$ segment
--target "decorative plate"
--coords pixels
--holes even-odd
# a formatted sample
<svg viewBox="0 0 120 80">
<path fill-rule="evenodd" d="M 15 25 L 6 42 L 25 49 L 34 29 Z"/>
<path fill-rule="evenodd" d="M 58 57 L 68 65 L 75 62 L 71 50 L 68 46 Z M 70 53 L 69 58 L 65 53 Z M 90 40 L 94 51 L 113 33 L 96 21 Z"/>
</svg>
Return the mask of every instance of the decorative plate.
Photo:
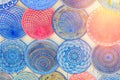
<svg viewBox="0 0 120 80">
<path fill-rule="evenodd" d="M 4 40 L 6 41 L 2 41 L 0 44 L 0 66 L 2 70 L 3 71 L 9 73 L 14 73 L 18 72 L 22 70 L 26 67 L 25 58 L 24 60 L 24 55 L 26 48 L 27 47 L 25 43 L 20 40 Z"/>
<path fill-rule="evenodd" d="M 63 70 L 71 74 L 76 73 L 80 73 L 86 71 L 89 67 L 91 63 L 90 58 L 91 48 L 85 41 L 78 39 L 76 40 L 69 40 L 62 43 L 59 47 L 57 53 L 57 59 L 60 66 Z"/>
<path fill-rule="evenodd" d="M 92 60 L 93 64 L 97 70 L 103 73 L 111 74 L 117 72 L 119 69 L 120 71 L 120 46 L 119 45 L 115 45 L 113 46 L 109 46 L 105 47 L 101 46 L 97 46 L 95 47 L 93 52 L 92 55 Z"/>
<path fill-rule="evenodd" d="M 83 72 L 79 74 L 73 74 L 71 75 L 69 80 L 97 80 L 93 75 L 87 72 Z"/>
<path fill-rule="evenodd" d="M 53 9 L 41 10 L 37 10 L 27 9 L 24 14 L 22 18 L 22 26 L 26 34 L 35 39 L 45 39 L 51 36 L 51 34 L 53 34 L 54 30 L 53 32 L 52 26 L 52 22 L 51 24 L 52 18 L 52 16 L 54 12 Z"/>
<path fill-rule="evenodd" d="M 67 80 L 63 74 L 57 71 L 55 71 L 55 72 L 41 76 L 40 79 L 41 80 Z"/>
<path fill-rule="evenodd" d="M 119 41 L 120 43 L 120 38 L 119 33 L 120 35 L 120 30 L 119 25 L 120 27 L 120 21 L 119 23 L 120 19 L 120 13 L 118 12 L 117 12 L 107 9 L 101 7 L 99 8 L 98 8 L 92 12 L 89 16 L 87 23 L 87 31 L 88 35 L 96 44 L 106 46 L 111 46 L 118 43 Z"/>
<path fill-rule="evenodd" d="M 37 76 L 33 73 L 29 72 L 22 72 L 20 73 L 13 78 L 13 80 L 39 80 Z"/>
<path fill-rule="evenodd" d="M 56 55 L 58 54 L 56 54 L 58 46 L 57 44 L 50 40 L 43 40 L 39 41 L 34 41 L 28 46 L 25 56 L 28 67 L 34 72 L 38 74 L 42 74 L 40 75 L 47 74 L 53 72 L 58 68 L 58 64 L 56 59 Z"/>
<path fill-rule="evenodd" d="M 54 14 L 52 22 L 53 24 L 53 28 L 56 34 L 60 37 L 64 39 L 74 39 L 82 37 L 85 33 L 86 31 L 86 27 L 85 29 L 86 23 L 88 16 L 87 12 L 84 10 L 76 10 L 68 8 L 64 6 L 60 6 L 62 7 L 58 8 Z"/>
</svg>

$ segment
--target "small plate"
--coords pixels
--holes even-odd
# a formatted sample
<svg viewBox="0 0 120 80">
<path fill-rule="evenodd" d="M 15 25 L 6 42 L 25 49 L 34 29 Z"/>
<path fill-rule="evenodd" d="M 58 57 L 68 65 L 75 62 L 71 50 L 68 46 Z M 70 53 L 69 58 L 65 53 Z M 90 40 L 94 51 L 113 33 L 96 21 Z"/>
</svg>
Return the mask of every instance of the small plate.
<svg viewBox="0 0 120 80">
<path fill-rule="evenodd" d="M 3 71 L 11 74 L 17 72 L 21 71 L 22 70 L 26 67 L 25 58 L 24 60 L 24 55 L 26 48 L 27 47 L 25 43 L 20 40 L 4 40 L 6 41 L 2 41 L 0 44 L 0 66 L 2 70 Z"/>
<path fill-rule="evenodd" d="M 93 75 L 88 72 L 84 72 L 77 74 L 73 74 L 71 75 L 69 80 L 97 80 Z"/>
<path fill-rule="evenodd" d="M 49 74 L 44 75 L 40 77 L 40 80 L 67 80 L 65 76 L 61 73 L 57 71 L 53 72 Z"/>
<path fill-rule="evenodd" d="M 27 49 L 26 52 L 25 56 L 27 65 L 32 71 L 38 74 L 42 74 L 40 75 L 47 74 L 53 72 L 58 68 L 58 64 L 56 59 L 56 55 L 58 54 L 56 54 L 58 46 L 57 44 L 50 40 L 42 40 L 40 41 L 34 41 L 31 43 L 30 44 Z"/>
<path fill-rule="evenodd" d="M 82 37 L 86 32 L 86 27 L 85 29 L 87 19 L 88 17 L 88 15 L 86 11 L 81 9 L 82 10 L 77 10 L 65 7 L 66 6 L 63 6 L 59 7 L 56 11 L 53 16 L 52 25 L 53 23 L 53 28 L 56 34 L 60 37 L 64 39 L 74 39 Z"/>
<path fill-rule="evenodd" d="M 120 71 L 120 46 L 119 45 L 115 45 L 113 46 L 105 46 L 107 47 L 103 46 L 96 46 L 93 51 L 92 56 L 92 61 L 95 68 L 99 71 L 103 73 L 109 74 L 116 73 L 119 69 Z"/>
<path fill-rule="evenodd" d="M 52 16 L 54 12 L 53 9 L 41 10 L 37 10 L 27 9 L 24 14 L 22 18 L 22 24 L 23 30 L 24 30 L 26 34 L 35 39 L 45 39 L 51 36 L 53 33 L 54 32 L 52 28 L 52 22 L 51 24 L 52 20 Z"/>
<path fill-rule="evenodd" d="M 91 64 L 90 56 L 91 50 L 91 48 L 85 41 L 78 39 L 74 40 L 69 40 L 62 43 L 59 47 L 57 53 L 57 59 L 60 66 L 63 70 L 71 74 L 84 72 L 85 71 L 88 69 Z"/>
<path fill-rule="evenodd" d="M 16 8 L 17 11 L 15 12 L 12 10 L 16 10 L 15 9 L 15 7 L 14 7 L 9 10 L 4 10 L 0 11 L 0 33 L 4 38 L 9 39 L 17 39 L 23 37 L 25 34 L 23 30 L 21 25 L 21 21 L 20 21 L 22 17 L 23 12 L 17 8 Z M 18 12 L 20 13 L 18 14 L 17 12 Z"/>
</svg>

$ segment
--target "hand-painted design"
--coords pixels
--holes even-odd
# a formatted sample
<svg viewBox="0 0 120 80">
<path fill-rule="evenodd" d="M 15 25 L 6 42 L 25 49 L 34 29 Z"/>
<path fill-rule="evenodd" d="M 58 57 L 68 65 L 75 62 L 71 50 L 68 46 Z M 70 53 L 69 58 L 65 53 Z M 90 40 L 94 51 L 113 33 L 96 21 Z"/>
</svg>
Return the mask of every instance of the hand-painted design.
<svg viewBox="0 0 120 80">
<path fill-rule="evenodd" d="M 57 59 L 60 66 L 61 66 L 63 70 L 71 74 L 76 73 L 80 73 L 87 70 L 89 67 L 91 63 L 90 58 L 91 48 L 86 42 L 82 40 L 77 39 L 75 40 L 69 40 L 64 42 L 60 45 L 58 50 L 57 53 Z"/>
<path fill-rule="evenodd" d="M 21 25 L 21 21 L 20 21 L 22 17 L 23 12 L 21 12 L 23 11 L 19 9 L 19 8 L 14 7 L 9 10 L 0 11 L 0 33 L 4 38 L 11 39 L 17 39 L 23 37 L 25 34 L 23 30 Z M 14 9 L 16 8 L 17 11 L 15 12 L 12 10 L 16 10 Z"/>
<path fill-rule="evenodd" d="M 33 41 L 28 47 L 25 55 L 26 61 L 27 64 L 30 69 L 34 72 L 38 74 L 43 74 L 41 75 L 45 74 L 48 74 L 55 71 L 58 67 L 58 64 L 56 58 L 56 54 L 58 46 L 57 44 L 50 40 L 42 40 L 40 41 Z"/>
<path fill-rule="evenodd" d="M 37 10 L 27 9 L 24 14 L 22 20 L 22 22 L 23 28 L 26 33 L 27 34 L 31 37 L 35 39 L 46 39 L 47 38 L 54 32 L 52 28 L 52 22 L 51 24 L 52 20 L 52 16 L 54 12 L 53 9 L 41 10 Z"/>
<path fill-rule="evenodd" d="M 86 27 L 85 29 L 86 23 L 88 16 L 87 12 L 84 10 L 76 10 L 68 8 L 64 6 L 61 6 L 54 14 L 52 22 L 53 24 L 53 28 L 57 35 L 64 39 L 74 39 L 82 37 L 85 33 L 86 31 Z"/>
<path fill-rule="evenodd" d="M 6 73 L 2 72 L 0 72 L 0 80 L 12 80 L 12 76 Z"/>
<path fill-rule="evenodd" d="M 1 41 L 0 48 L 0 66 L 2 70 L 3 71 L 7 73 L 11 73 L 9 74 L 13 73 L 18 72 L 22 70 L 26 67 L 25 58 L 24 60 L 24 55 L 26 48 L 27 47 L 25 43 L 24 43 L 20 40 L 6 40 L 2 42 Z"/>
<path fill-rule="evenodd" d="M 101 8 L 98 8 L 92 12 L 89 16 L 87 23 L 87 32 L 89 36 L 96 44 L 101 45 L 107 46 L 111 46 L 118 43 L 120 40 L 120 35 L 119 37 L 120 31 L 120 27 L 119 29 L 120 23 L 120 14 L 119 12 L 111 11 L 111 10 L 100 7 Z"/>
<path fill-rule="evenodd" d="M 113 75 L 104 75 L 98 80 L 120 80 L 120 75 L 115 74 Z"/>
<path fill-rule="evenodd" d="M 19 0 L 0 0 L 0 10 L 6 10 L 14 6 L 18 1 Z"/>
<path fill-rule="evenodd" d="M 87 72 L 83 72 L 79 74 L 73 74 L 71 75 L 69 80 L 97 80 L 93 75 Z"/>
<path fill-rule="evenodd" d="M 105 47 L 101 46 L 97 46 L 95 47 L 93 52 L 92 55 L 92 61 L 94 66 L 98 71 L 109 74 L 117 72 L 119 69 L 120 71 L 120 46 L 119 45 L 115 45 L 113 46 L 109 46 Z"/>
<path fill-rule="evenodd" d="M 120 0 L 98 0 L 101 5 L 106 8 L 116 11 L 120 11 Z"/>
<path fill-rule="evenodd" d="M 40 79 L 41 80 L 67 80 L 65 76 L 61 73 L 57 71 L 55 71 L 55 72 L 41 76 Z"/>
<path fill-rule="evenodd" d="M 17 73 L 19 74 L 17 75 L 12 79 L 15 80 L 39 80 L 37 76 L 33 73 L 29 72 L 19 72 L 21 73 Z"/>
<path fill-rule="evenodd" d="M 94 4 L 92 3 L 96 1 L 94 0 L 62 0 L 63 3 L 68 6 L 72 8 L 77 8 L 78 9 L 82 8 L 86 8 L 92 4 Z"/>
<path fill-rule="evenodd" d="M 58 0 L 20 0 L 25 6 L 35 10 L 42 10 L 47 9 L 53 6 L 57 1 Z"/>
<path fill-rule="evenodd" d="M 25 10 L 25 9 L 19 6 L 15 6 L 11 8 L 8 10 L 8 11 L 16 16 L 19 23 L 21 24 L 22 17 Z"/>
</svg>

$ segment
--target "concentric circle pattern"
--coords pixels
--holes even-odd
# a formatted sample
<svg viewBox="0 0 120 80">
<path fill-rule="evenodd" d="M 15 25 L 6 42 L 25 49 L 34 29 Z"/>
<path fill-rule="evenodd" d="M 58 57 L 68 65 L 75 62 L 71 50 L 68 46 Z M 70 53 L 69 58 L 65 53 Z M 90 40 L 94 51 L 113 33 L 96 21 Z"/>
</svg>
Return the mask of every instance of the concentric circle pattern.
<svg viewBox="0 0 120 80">
<path fill-rule="evenodd" d="M 11 39 L 16 39 L 20 38 L 24 36 L 24 32 L 22 28 L 21 23 L 22 13 L 24 12 L 21 12 L 17 9 L 16 8 L 17 12 L 14 12 L 12 11 L 16 9 L 12 8 L 9 10 L 0 11 L 0 33 L 4 38 Z M 19 13 L 20 14 L 17 13 L 18 11 Z"/>
<path fill-rule="evenodd" d="M 59 72 L 55 71 L 55 72 L 41 76 L 40 79 L 41 80 L 67 80 L 63 74 Z"/>
<path fill-rule="evenodd" d="M 56 60 L 56 54 L 58 46 L 57 44 L 50 40 L 42 40 L 40 41 L 35 41 L 31 43 L 27 49 L 26 54 L 26 61 L 28 66 L 32 71 L 38 73 L 36 74 L 40 74 L 44 75 L 42 74 L 47 74 L 52 72 L 56 70 L 58 66 L 58 64 Z"/>
<path fill-rule="evenodd" d="M 51 24 L 52 20 L 52 16 L 54 12 L 52 9 L 42 10 L 37 10 L 27 9 L 24 14 L 22 20 L 22 25 L 24 30 L 26 34 L 35 39 L 45 39 L 49 37 L 50 37 L 50 35 L 54 32 L 52 28 L 52 22 Z"/>
<path fill-rule="evenodd" d="M 99 80 L 120 80 L 120 75 L 117 75 L 113 74 L 115 75 L 106 75 L 102 76 Z"/>
<path fill-rule="evenodd" d="M 93 66 L 94 64 L 95 68 L 101 72 L 109 74 L 117 72 L 119 69 L 120 71 L 120 46 L 119 45 L 116 45 L 112 46 L 105 47 L 101 46 L 96 46 L 94 49 L 92 56 Z"/>
<path fill-rule="evenodd" d="M 53 26 L 54 30 L 58 36 L 59 36 L 64 39 L 74 39 L 82 37 L 85 33 L 86 31 L 86 27 L 85 29 L 86 23 L 88 16 L 87 12 L 84 10 L 76 10 L 69 8 L 68 8 L 64 6 L 60 6 L 62 7 L 58 8 L 54 14 L 52 24 L 53 22 Z"/>
<path fill-rule="evenodd" d="M 19 0 L 0 0 L 0 10 L 5 10 L 10 8 L 14 6 L 18 1 Z"/>
<path fill-rule="evenodd" d="M 97 80 L 93 75 L 87 72 L 82 72 L 84 73 L 77 74 L 73 74 L 71 75 L 69 80 Z"/>
<path fill-rule="evenodd" d="M 35 74 L 28 72 L 22 72 L 20 73 L 13 78 L 13 80 L 39 80 L 37 76 Z"/>
<path fill-rule="evenodd" d="M 28 0 L 20 0 L 24 5 L 32 9 L 37 10 L 42 10 L 47 9 L 53 6 L 57 1 L 58 0 L 30 0 L 32 1 Z"/>
<path fill-rule="evenodd" d="M 8 10 L 8 11 L 16 16 L 19 23 L 21 24 L 22 17 L 25 10 L 25 9 L 19 6 L 15 6 L 11 8 Z"/>
<path fill-rule="evenodd" d="M 120 30 L 119 25 L 120 27 L 120 21 L 119 23 L 120 19 L 120 13 L 118 12 L 117 12 L 107 9 L 101 7 L 99 8 L 98 8 L 92 12 L 89 16 L 87 23 L 87 32 L 89 36 L 95 43 L 99 45 L 110 46 L 118 43 L 119 41 L 120 43 L 120 38 L 119 33 L 120 35 Z"/>
<path fill-rule="evenodd" d="M 0 66 L 2 70 L 3 71 L 9 73 L 13 73 L 18 72 L 24 69 L 26 65 L 24 58 L 24 54 L 26 49 L 26 44 L 19 40 L 6 40 L 2 42 L 1 41 L 0 48 Z"/>
<path fill-rule="evenodd" d="M 12 76 L 6 73 L 2 72 L 0 72 L 0 80 L 12 80 Z"/>
<path fill-rule="evenodd" d="M 91 63 L 90 58 L 91 48 L 85 41 L 77 39 L 78 40 L 71 40 L 63 42 L 59 47 L 58 51 L 57 52 L 57 59 L 59 64 L 62 68 L 63 70 L 71 74 L 76 73 L 80 73 L 88 69 Z"/>
<path fill-rule="evenodd" d="M 63 3 L 68 6 L 72 8 L 77 8 L 78 9 L 82 8 L 86 8 L 92 4 L 95 0 L 62 0 Z"/>
<path fill-rule="evenodd" d="M 98 0 L 101 5 L 106 8 L 116 11 L 120 11 L 120 0 Z"/>
</svg>

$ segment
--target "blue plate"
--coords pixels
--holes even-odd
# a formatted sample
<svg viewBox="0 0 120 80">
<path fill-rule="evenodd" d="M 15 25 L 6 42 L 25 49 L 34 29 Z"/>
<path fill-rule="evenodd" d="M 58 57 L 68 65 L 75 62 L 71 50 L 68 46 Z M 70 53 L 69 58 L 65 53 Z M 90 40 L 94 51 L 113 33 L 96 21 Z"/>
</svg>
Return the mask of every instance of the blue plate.
<svg viewBox="0 0 120 80">
<path fill-rule="evenodd" d="M 115 74 L 113 75 L 108 75 L 100 76 L 102 77 L 98 80 L 120 80 L 120 75 Z"/>
<path fill-rule="evenodd" d="M 19 0 L 0 0 L 0 10 L 5 10 L 10 8 L 14 6 L 18 1 Z"/>
<path fill-rule="evenodd" d="M 29 68 L 34 72 L 38 74 L 46 74 L 50 73 L 54 71 L 58 68 L 58 64 L 56 58 L 56 54 L 58 46 L 57 44 L 50 40 L 42 40 L 40 41 L 35 41 L 30 44 L 27 49 L 25 56 L 26 62 Z"/>
<path fill-rule="evenodd" d="M 97 46 L 95 47 L 93 52 L 92 55 L 92 61 L 95 68 L 99 71 L 103 73 L 110 74 L 117 72 L 119 69 L 120 71 L 120 46 L 118 45 L 113 45 L 115 46 L 110 46 L 106 47 L 108 46 L 105 47 L 101 46 Z"/>
<path fill-rule="evenodd" d="M 91 49 L 91 48 L 85 41 L 78 39 L 74 40 L 69 40 L 62 43 L 59 47 L 57 53 L 57 59 L 59 64 L 63 70 L 71 74 L 84 72 L 85 71 L 88 69 L 91 63 L 90 57 Z"/>
<path fill-rule="evenodd" d="M 2 41 L 0 44 L 0 66 L 2 70 L 3 71 L 11 74 L 12 73 L 18 72 L 24 69 L 26 65 L 24 57 L 24 55 L 26 48 L 27 47 L 25 43 L 20 40 L 4 40 L 6 41 Z"/>
<path fill-rule="evenodd" d="M 22 17 L 25 10 L 25 9 L 19 6 L 15 6 L 13 7 L 8 10 L 8 11 L 13 14 L 17 17 L 19 23 L 21 24 Z"/>
<path fill-rule="evenodd" d="M 0 11 L 0 33 L 4 38 L 11 39 L 17 39 L 23 37 L 25 33 L 24 32 L 22 28 L 20 20 L 21 20 L 22 16 L 22 14 L 19 10 L 16 12 L 14 12 L 14 15 L 12 9 L 15 9 L 13 8 L 9 10 L 11 11 L 10 12 L 7 10 Z M 18 12 L 19 12 L 18 16 L 17 13 Z"/>
<path fill-rule="evenodd" d="M 87 12 L 84 10 L 77 10 L 68 8 L 64 6 L 60 6 L 62 7 L 58 8 L 54 14 L 52 21 L 53 27 L 54 30 L 56 34 L 60 37 L 64 39 L 76 39 L 81 37 L 85 34 L 86 30 L 85 25 L 86 27 L 86 23 L 88 16 Z"/>
<path fill-rule="evenodd" d="M 20 73 L 13 78 L 13 80 L 39 80 L 37 76 L 33 73 L 27 72 L 22 72 Z"/>
<path fill-rule="evenodd" d="M 24 5 L 32 9 L 37 10 L 42 10 L 47 9 L 53 6 L 57 1 L 58 0 L 20 0 Z"/>
<path fill-rule="evenodd" d="M 2 72 L 0 72 L 0 80 L 12 80 L 12 76 L 6 73 Z"/>
</svg>

